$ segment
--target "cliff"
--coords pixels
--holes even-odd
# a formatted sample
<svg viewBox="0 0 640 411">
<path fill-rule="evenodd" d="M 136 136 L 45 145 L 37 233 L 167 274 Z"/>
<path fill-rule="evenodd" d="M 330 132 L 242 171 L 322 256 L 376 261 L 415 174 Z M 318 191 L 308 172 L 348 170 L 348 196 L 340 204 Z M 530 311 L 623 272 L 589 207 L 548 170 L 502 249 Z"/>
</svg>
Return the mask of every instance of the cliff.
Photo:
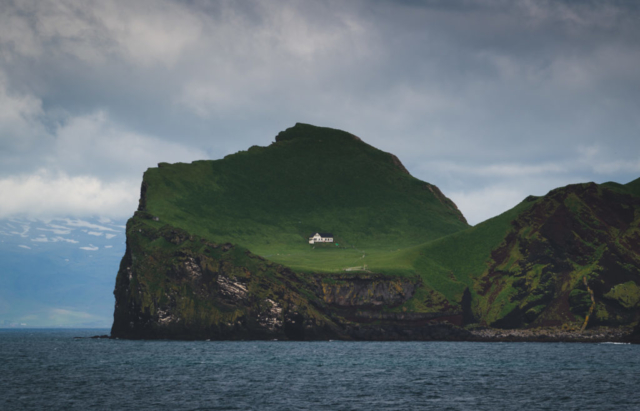
<svg viewBox="0 0 640 411">
<path fill-rule="evenodd" d="M 418 278 L 400 278 L 379 274 L 339 275 L 298 274 L 287 268 L 264 259 L 239 246 L 215 243 L 168 225 L 155 228 L 147 223 L 156 221 L 145 212 L 138 212 L 127 224 L 127 249 L 118 273 L 115 292 L 116 300 L 112 337 L 136 339 L 279 339 L 302 340 L 327 339 L 367 339 L 386 340 L 409 339 L 462 339 L 470 334 L 441 320 L 460 317 L 457 311 L 420 314 L 386 312 L 380 309 L 396 307 L 408 302 L 422 285 Z"/>
<path fill-rule="evenodd" d="M 529 209 L 511 222 L 511 229 L 502 242 L 492 253 L 488 268 L 478 280 L 476 289 L 481 299 L 477 315 L 497 327 L 512 327 L 527 324 L 533 326 L 557 326 L 568 324 L 583 327 L 596 325 L 621 326 L 637 322 L 640 317 L 640 288 L 637 284 L 640 279 L 640 198 L 591 183 L 570 186 L 552 191 L 542 199 L 534 202 Z"/>
<path fill-rule="evenodd" d="M 628 328 L 640 320 L 640 196 L 635 187 L 637 181 L 624 185 L 610 183 L 599 185 L 592 183 L 572 185 L 553 190 L 543 197 L 529 197 L 514 209 L 472 228 L 426 245 L 416 266 L 436 266 L 440 268 L 431 272 L 432 277 L 445 278 L 439 287 L 455 291 L 448 294 L 449 298 L 457 298 L 465 289 L 471 293 L 473 322 L 497 328 L 523 328 L 556 327 L 577 331 L 599 326 Z"/>
</svg>

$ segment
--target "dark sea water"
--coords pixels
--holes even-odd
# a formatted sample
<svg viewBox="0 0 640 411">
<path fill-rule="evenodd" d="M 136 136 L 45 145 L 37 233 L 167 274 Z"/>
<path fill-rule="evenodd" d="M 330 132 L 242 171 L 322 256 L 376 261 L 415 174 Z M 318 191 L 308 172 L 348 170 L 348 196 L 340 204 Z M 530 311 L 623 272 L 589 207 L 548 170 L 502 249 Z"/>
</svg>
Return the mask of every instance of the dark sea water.
<svg viewBox="0 0 640 411">
<path fill-rule="evenodd" d="M 72 339 L 73 337 L 106 334 L 109 330 L 0 330 L 0 410 L 38 409 L 191 410 L 406 410 L 423 409 L 446 410 L 640 410 L 640 346 L 616 344 L 413 342 L 187 342 Z"/>
</svg>

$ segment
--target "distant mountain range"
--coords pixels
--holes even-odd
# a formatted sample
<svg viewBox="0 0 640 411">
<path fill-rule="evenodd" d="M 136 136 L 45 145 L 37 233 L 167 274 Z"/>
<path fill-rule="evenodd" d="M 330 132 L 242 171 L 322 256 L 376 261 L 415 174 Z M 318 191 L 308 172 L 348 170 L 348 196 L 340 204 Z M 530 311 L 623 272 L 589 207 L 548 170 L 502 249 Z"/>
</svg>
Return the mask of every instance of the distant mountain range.
<svg viewBox="0 0 640 411">
<path fill-rule="evenodd" d="M 189 164 L 160 164 L 144 173 L 139 210 L 127 224 L 128 246 L 117 276 L 114 336 L 129 338 L 438 339 L 467 339 L 476 327 L 520 328 L 559 327 L 576 332 L 598 326 L 629 328 L 639 319 L 640 285 L 640 179 L 628 184 L 580 184 L 560 188 L 543 197 L 530 197 L 510 211 L 470 228 L 456 206 L 437 187 L 412 177 L 394 155 L 375 149 L 357 137 L 342 131 L 299 124 L 279 134 L 269 147 L 257 147 L 214 161 L 200 161 Z M 309 245 L 308 234 L 321 231 L 333 232 L 335 243 Z"/>
<path fill-rule="evenodd" d="M 13 218 L 0 220 L 0 327 L 110 327 L 112 320 L 114 299 L 112 294 L 115 273 L 125 248 L 124 221 L 116 221 L 104 218 L 76 219 L 71 218 L 48 220 Z"/>
</svg>

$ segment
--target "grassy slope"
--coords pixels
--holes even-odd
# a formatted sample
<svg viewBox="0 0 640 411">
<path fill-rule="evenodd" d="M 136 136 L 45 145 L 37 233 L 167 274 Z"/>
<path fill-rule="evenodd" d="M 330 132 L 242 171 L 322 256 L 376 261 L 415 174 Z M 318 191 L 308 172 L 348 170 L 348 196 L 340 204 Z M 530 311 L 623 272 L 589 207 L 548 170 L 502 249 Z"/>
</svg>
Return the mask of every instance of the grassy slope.
<svg viewBox="0 0 640 411">
<path fill-rule="evenodd" d="M 608 182 L 601 185 L 616 191 L 634 195 L 636 196 L 640 196 L 640 178 L 632 181 L 628 183 L 623 185 L 615 182 Z"/>
<path fill-rule="evenodd" d="M 637 196 L 640 196 L 640 178 L 637 179 L 632 181 L 626 184 L 625 187 L 627 188 L 628 192 Z"/>
<path fill-rule="evenodd" d="M 500 215 L 485 221 L 464 231 L 458 232 L 418 247 L 414 250 L 415 258 L 413 265 L 418 273 L 429 286 L 443 293 L 450 302 L 459 302 L 465 289 L 472 287 L 474 279 L 479 277 L 486 268 L 486 264 L 490 257 L 491 252 L 503 242 L 506 235 L 511 229 L 511 222 L 521 213 L 531 207 L 534 201 L 524 201 L 515 207 Z"/>
<path fill-rule="evenodd" d="M 167 223 L 216 242 L 229 242 L 241 245 L 258 254 L 301 271 L 335 271 L 366 265 L 371 270 L 402 273 L 412 271 L 412 254 L 407 249 L 468 227 L 455 207 L 447 198 L 436 196 L 428 184 L 409 175 L 396 163 L 391 155 L 371 147 L 348 133 L 337 130 L 299 124 L 279 134 L 276 143 L 266 147 L 254 147 L 216 161 L 200 161 L 189 164 L 163 164 L 146 172 L 144 180 L 147 185 L 147 211 L 161 219 L 160 224 Z M 339 245 L 310 246 L 307 241 L 309 235 L 316 231 L 333 232 Z"/>
</svg>

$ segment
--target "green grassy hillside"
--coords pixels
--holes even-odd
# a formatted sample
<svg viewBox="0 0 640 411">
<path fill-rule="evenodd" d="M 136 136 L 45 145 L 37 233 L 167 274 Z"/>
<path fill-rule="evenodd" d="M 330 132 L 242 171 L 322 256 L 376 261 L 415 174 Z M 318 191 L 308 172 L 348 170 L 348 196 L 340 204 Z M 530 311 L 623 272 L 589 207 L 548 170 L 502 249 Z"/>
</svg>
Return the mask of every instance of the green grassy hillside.
<svg viewBox="0 0 640 411">
<path fill-rule="evenodd" d="M 621 184 L 614 182 L 608 182 L 601 185 L 615 191 L 630 194 L 637 196 L 640 196 L 640 177 L 626 184 Z"/>
<path fill-rule="evenodd" d="M 466 228 L 467 224 L 455 205 L 434 186 L 411 176 L 395 156 L 372 147 L 351 134 L 338 130 L 298 124 L 276 136 L 276 142 L 267 147 L 254 147 L 216 161 L 198 161 L 191 164 L 162 164 L 147 171 L 144 175 L 142 208 L 159 219 L 157 226 L 169 224 L 212 241 L 238 244 L 259 255 L 301 271 L 340 271 L 351 268 L 364 267 L 371 270 L 402 273 L 413 270 L 407 249 Z M 316 232 L 333 232 L 336 244 L 308 245 L 308 236 Z"/>
<path fill-rule="evenodd" d="M 535 196 L 529 198 L 507 212 L 467 229 L 417 247 L 414 251 L 415 257 L 412 261 L 412 266 L 423 278 L 426 284 L 442 293 L 453 303 L 461 301 L 463 293 L 467 287 L 473 288 L 474 281 L 481 276 L 486 269 L 492 251 L 502 243 L 507 235 L 512 229 L 512 222 L 523 212 L 529 209 L 536 200 Z"/>
</svg>

